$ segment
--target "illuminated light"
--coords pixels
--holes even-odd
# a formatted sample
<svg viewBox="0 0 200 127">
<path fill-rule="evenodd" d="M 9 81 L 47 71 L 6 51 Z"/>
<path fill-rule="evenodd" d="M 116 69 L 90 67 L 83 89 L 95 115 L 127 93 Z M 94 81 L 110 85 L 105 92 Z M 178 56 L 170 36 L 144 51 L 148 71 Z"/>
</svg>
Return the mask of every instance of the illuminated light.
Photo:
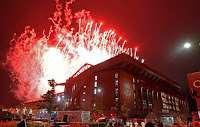
<svg viewBox="0 0 200 127">
<path fill-rule="evenodd" d="M 190 48 L 191 46 L 191 44 L 187 42 L 187 43 L 184 44 L 185 49 L 186 48 Z"/>
<path fill-rule="evenodd" d="M 59 96 L 57 99 L 57 101 L 60 101 L 61 100 Z"/>
<path fill-rule="evenodd" d="M 78 12 L 73 15 L 68 7 L 74 1 L 67 2 L 64 12 L 58 7 L 62 6 L 57 2 L 60 0 L 56 0 L 56 11 L 53 16 L 54 17 L 48 18 L 52 21 L 53 25 L 49 30 L 48 34 L 44 31 L 42 37 L 36 35 L 35 30 L 30 28 L 30 26 L 25 27 L 24 32 L 18 36 L 15 34 L 11 43 L 12 46 L 7 54 L 7 58 L 6 65 L 8 65 L 11 74 L 11 78 L 13 81 L 13 85 L 11 86 L 11 90 L 15 95 L 17 99 L 22 100 L 27 100 L 35 97 L 39 97 L 43 94 L 48 90 L 51 89 L 46 80 L 54 79 L 58 83 L 63 83 L 71 76 L 82 66 L 86 63 L 90 64 L 95 65 L 120 54 L 123 53 L 133 56 L 133 52 L 131 48 L 126 48 L 125 45 L 126 41 L 123 42 L 120 38 L 117 37 L 115 32 L 111 30 L 100 32 L 102 21 L 99 26 L 99 24 L 93 22 L 91 17 L 88 11 L 83 10 Z M 72 22 L 72 17 L 75 19 L 79 29 L 75 30 L 70 26 Z M 64 86 L 56 86 L 56 92 L 64 92 Z M 134 59 L 140 59 L 135 53 Z M 66 20 L 66 24 L 61 23 L 62 20 Z M 66 16 L 64 19 L 60 18 Z"/>
<path fill-rule="evenodd" d="M 141 63 L 144 63 L 144 59 L 141 59 Z"/>
<path fill-rule="evenodd" d="M 101 92 L 101 89 L 98 89 L 98 92 Z"/>
</svg>

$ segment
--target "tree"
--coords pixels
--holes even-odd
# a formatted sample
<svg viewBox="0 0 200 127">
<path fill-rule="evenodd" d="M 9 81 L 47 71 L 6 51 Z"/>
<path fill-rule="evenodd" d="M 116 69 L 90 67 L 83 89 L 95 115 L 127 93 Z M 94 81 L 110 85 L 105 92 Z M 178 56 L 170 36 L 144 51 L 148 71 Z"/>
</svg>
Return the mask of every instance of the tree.
<svg viewBox="0 0 200 127">
<path fill-rule="evenodd" d="M 91 105 L 88 110 L 89 110 L 91 114 L 94 113 L 99 113 L 99 109 L 97 105 L 96 107 L 96 102 L 94 107 L 94 104 L 91 104 Z"/>
<path fill-rule="evenodd" d="M 55 89 L 56 83 L 54 79 L 50 80 L 48 80 L 48 84 L 50 85 L 51 89 L 52 90 L 48 90 L 45 95 L 44 93 L 41 97 L 44 99 L 39 101 L 41 102 L 45 102 L 47 104 L 41 104 L 37 105 L 38 107 L 38 109 L 47 109 L 45 110 L 49 113 L 49 117 L 48 124 L 50 123 L 50 118 L 51 120 L 50 114 L 51 114 L 53 109 L 55 109 L 58 105 L 55 104 L 56 99 L 54 98 L 56 97 L 55 94 Z"/>
<path fill-rule="evenodd" d="M 90 111 L 90 116 L 92 116 L 91 119 L 94 120 L 93 115 L 95 113 L 97 113 L 98 114 L 98 118 L 99 116 L 99 109 L 97 105 L 96 104 L 95 102 L 93 105 L 92 103 L 88 110 Z M 94 107 L 94 105 L 95 105 L 95 106 Z"/>
<path fill-rule="evenodd" d="M 128 118 L 129 117 L 128 110 L 129 112 L 128 106 L 125 102 L 124 103 L 121 108 L 121 110 L 123 113 L 124 117 Z"/>
</svg>

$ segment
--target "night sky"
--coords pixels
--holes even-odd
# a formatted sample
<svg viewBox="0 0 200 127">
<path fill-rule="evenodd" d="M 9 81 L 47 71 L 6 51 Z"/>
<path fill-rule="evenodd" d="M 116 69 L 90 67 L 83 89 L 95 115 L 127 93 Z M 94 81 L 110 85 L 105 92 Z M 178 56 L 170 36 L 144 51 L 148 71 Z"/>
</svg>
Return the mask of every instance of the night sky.
<svg viewBox="0 0 200 127">
<path fill-rule="evenodd" d="M 107 30 L 114 29 L 118 37 L 122 36 L 123 39 L 127 40 L 127 47 L 139 47 L 138 55 L 145 59 L 145 64 L 170 78 L 178 83 L 182 86 L 181 92 L 189 98 L 190 109 L 195 110 L 195 103 L 191 99 L 186 74 L 194 72 L 200 71 L 200 47 L 197 42 L 200 41 L 200 0 L 194 0 L 191 1 L 187 0 L 158 0 L 154 1 L 124 0 L 122 3 L 122 0 L 76 0 L 74 4 L 70 6 L 72 10 L 72 13 L 79 11 L 83 9 L 91 11 L 91 15 L 96 23 L 103 22 L 102 30 Z M 4 62 L 10 45 L 9 42 L 14 33 L 21 34 L 24 30 L 25 26 L 29 25 L 34 28 L 38 36 L 41 37 L 43 29 L 48 29 L 52 24 L 48 17 L 52 16 L 55 9 L 55 2 L 52 0 L 1 0 L 0 3 L 0 63 Z M 9 85 L 12 83 L 6 70 L 1 65 L 0 72 L 0 79 L 1 83 L 0 88 L 0 105 L 11 106 L 19 103 L 9 91 Z M 194 45 L 189 49 L 183 49 L 183 44 L 186 42 L 190 42 Z"/>
</svg>

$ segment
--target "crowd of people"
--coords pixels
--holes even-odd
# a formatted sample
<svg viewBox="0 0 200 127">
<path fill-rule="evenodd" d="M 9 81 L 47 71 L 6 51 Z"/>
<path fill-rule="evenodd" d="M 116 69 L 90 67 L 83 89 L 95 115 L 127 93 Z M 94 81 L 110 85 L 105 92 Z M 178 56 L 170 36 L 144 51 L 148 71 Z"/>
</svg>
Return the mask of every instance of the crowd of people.
<svg viewBox="0 0 200 127">
<path fill-rule="evenodd" d="M 162 121 L 160 120 L 155 120 L 155 119 L 151 121 L 145 122 L 147 121 L 140 121 L 138 124 L 137 120 L 129 120 L 123 121 L 123 119 L 120 120 L 122 121 L 112 121 L 111 119 L 108 121 L 106 121 L 106 127 L 200 127 L 200 121 L 197 121 L 193 120 L 192 122 L 186 123 L 182 121 L 180 117 L 177 117 L 176 120 L 176 122 L 172 123 L 171 124 L 167 126 L 163 125 Z M 26 122 L 25 118 L 24 120 L 23 118 L 22 121 L 16 126 L 19 127 L 27 127 Z M 45 121 L 42 121 L 41 126 L 39 127 L 45 127 L 46 125 Z"/>
<path fill-rule="evenodd" d="M 109 120 L 108 122 L 107 120 L 106 127 L 163 127 L 162 121 L 161 123 L 160 121 L 155 124 L 156 123 L 148 122 L 145 124 L 145 123 L 143 120 L 140 124 L 136 121 L 128 120 L 125 122 L 123 120 L 119 121 L 115 121 Z"/>
<path fill-rule="evenodd" d="M 160 121 L 150 121 L 145 123 L 144 121 L 140 122 L 140 124 L 136 121 L 138 120 L 133 121 L 135 120 L 128 120 L 124 122 L 123 120 L 119 121 L 114 121 L 110 120 L 106 122 L 106 127 L 165 127 L 167 126 L 163 125 L 162 121 L 158 120 Z M 186 124 L 187 123 L 182 122 L 180 118 L 178 117 L 176 122 L 172 123 L 166 127 L 200 127 L 200 122 L 198 121 L 193 121 Z"/>
</svg>

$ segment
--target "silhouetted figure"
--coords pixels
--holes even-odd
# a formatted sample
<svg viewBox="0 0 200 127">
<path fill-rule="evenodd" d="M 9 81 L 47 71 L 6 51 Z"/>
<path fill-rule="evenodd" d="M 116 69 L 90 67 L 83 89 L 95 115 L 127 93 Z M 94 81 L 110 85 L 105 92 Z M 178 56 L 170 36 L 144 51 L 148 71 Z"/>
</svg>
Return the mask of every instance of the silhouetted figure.
<svg viewBox="0 0 200 127">
<path fill-rule="evenodd" d="M 163 127 L 163 124 L 161 123 L 159 123 L 155 126 L 158 127 Z"/>
<path fill-rule="evenodd" d="M 145 127 L 154 127 L 153 123 L 151 122 L 147 122 L 149 123 L 146 123 Z"/>
<path fill-rule="evenodd" d="M 171 127 L 180 127 L 179 124 L 175 122 L 176 123 L 173 123 Z"/>
<path fill-rule="evenodd" d="M 16 126 L 19 127 L 28 127 L 26 125 L 26 121 L 24 120 L 23 120 Z"/>
</svg>

